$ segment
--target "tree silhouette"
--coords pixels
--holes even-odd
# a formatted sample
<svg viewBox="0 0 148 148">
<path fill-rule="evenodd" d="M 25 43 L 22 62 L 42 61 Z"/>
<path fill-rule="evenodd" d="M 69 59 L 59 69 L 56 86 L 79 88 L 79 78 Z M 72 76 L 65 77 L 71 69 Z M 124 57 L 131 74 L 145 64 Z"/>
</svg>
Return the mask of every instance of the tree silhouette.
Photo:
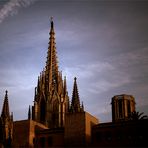
<svg viewBox="0 0 148 148">
<path fill-rule="evenodd" d="M 145 113 L 143 112 L 140 113 L 135 111 L 133 112 L 132 112 L 130 116 L 130 120 L 139 120 L 148 119 L 148 116 L 146 115 L 142 115 Z"/>
</svg>

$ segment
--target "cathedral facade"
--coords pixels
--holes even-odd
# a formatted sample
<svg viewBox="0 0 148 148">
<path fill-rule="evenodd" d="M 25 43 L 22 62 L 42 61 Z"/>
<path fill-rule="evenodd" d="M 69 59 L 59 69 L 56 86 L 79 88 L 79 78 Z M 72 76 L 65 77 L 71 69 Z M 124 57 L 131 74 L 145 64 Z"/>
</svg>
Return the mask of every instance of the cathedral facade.
<svg viewBox="0 0 148 148">
<path fill-rule="evenodd" d="M 2 134 L 1 142 L 5 147 L 11 143 L 14 147 L 34 147 L 35 144 L 39 144 L 39 140 L 37 138 L 41 134 L 36 134 L 38 130 L 40 131 L 49 129 L 55 133 L 61 131 L 63 135 L 66 129 L 66 135 L 68 140 L 69 131 L 72 132 L 68 122 L 75 122 L 75 115 L 77 116 L 76 120 L 81 116 L 83 119 L 83 126 L 84 126 L 86 116 L 90 116 L 95 123 L 98 123 L 98 120 L 90 115 L 84 111 L 83 102 L 81 105 L 80 101 L 77 83 L 77 78 L 75 77 L 74 79 L 72 97 L 71 102 L 68 95 L 66 80 L 66 75 L 63 79 L 62 73 L 59 69 L 58 65 L 57 56 L 55 36 L 54 25 L 52 18 L 50 23 L 51 23 L 49 35 L 49 41 L 48 46 L 47 57 L 45 66 L 40 74 L 38 78 L 37 85 L 35 88 L 34 101 L 33 106 L 29 106 L 28 115 L 28 120 L 14 121 L 13 123 L 13 117 L 9 114 L 8 95 L 6 90 L 6 92 L 1 116 L 0 125 L 1 125 L 0 129 Z M 85 135 L 85 129 L 84 127 L 82 131 L 82 135 Z M 81 142 L 86 138 L 83 136 L 79 138 L 82 139 Z M 21 136 L 20 133 L 24 133 Z M 26 129 L 23 128 L 26 127 Z M 90 123 L 91 119 L 89 122 Z M 90 130 L 89 133 L 90 135 Z M 4 141 L 5 138 L 5 143 Z"/>
<path fill-rule="evenodd" d="M 106 123 L 99 123 L 98 119 L 89 113 L 84 110 L 84 106 L 80 102 L 78 87 L 77 83 L 77 79 L 75 76 L 73 85 L 72 100 L 68 95 L 66 80 L 66 75 L 63 79 L 62 72 L 59 71 L 57 56 L 55 38 L 54 23 L 52 19 L 51 20 L 50 35 L 49 39 L 46 64 L 43 70 L 38 77 L 37 86 L 35 87 L 34 102 L 33 106 L 29 106 L 28 115 L 28 119 L 19 121 L 13 121 L 13 114 L 10 115 L 9 109 L 8 96 L 8 91 L 5 92 L 4 101 L 0 118 L 0 148 L 9 147 L 17 148 L 21 147 L 28 148 L 61 147 L 71 147 L 84 146 L 82 147 L 103 146 L 143 146 L 147 145 L 147 136 L 144 135 L 148 132 L 147 122 L 148 124 L 148 119 L 140 121 L 132 121 L 131 118 L 132 113 L 136 111 L 135 108 L 135 100 L 133 96 L 124 94 L 115 96 L 112 99 L 111 106 L 112 104 L 112 122 Z"/>
</svg>

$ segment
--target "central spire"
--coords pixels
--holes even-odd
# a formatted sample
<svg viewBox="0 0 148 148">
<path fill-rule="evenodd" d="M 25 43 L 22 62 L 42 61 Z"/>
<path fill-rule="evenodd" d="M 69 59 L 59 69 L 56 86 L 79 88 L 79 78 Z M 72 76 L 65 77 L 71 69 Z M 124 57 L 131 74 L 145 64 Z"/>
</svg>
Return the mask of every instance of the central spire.
<svg viewBox="0 0 148 148">
<path fill-rule="evenodd" d="M 32 108 L 32 112 L 30 111 L 28 112 L 28 116 L 29 120 L 32 113 L 32 119 L 45 125 L 51 128 L 54 127 L 62 127 L 64 126 L 65 116 L 69 109 L 69 99 L 67 91 L 66 78 L 66 76 L 63 81 L 62 74 L 62 70 L 61 73 L 58 69 L 58 65 L 56 48 L 55 37 L 54 25 L 53 18 L 51 18 L 50 21 L 50 27 L 48 48 L 47 55 L 46 64 L 38 79 L 37 87 L 35 89 L 34 101 L 34 105 Z"/>
<path fill-rule="evenodd" d="M 48 45 L 49 44 L 48 48 L 47 57 L 46 65 L 45 70 L 46 78 L 46 82 L 50 83 L 47 85 L 49 86 L 48 91 L 52 90 L 50 89 L 54 87 L 55 88 L 57 87 L 58 79 L 58 64 L 57 57 L 56 53 L 57 55 L 56 49 L 55 36 L 54 27 L 53 18 L 52 16 L 50 20 L 51 24 L 51 27 L 49 35 L 50 35 L 49 41 Z"/>
</svg>

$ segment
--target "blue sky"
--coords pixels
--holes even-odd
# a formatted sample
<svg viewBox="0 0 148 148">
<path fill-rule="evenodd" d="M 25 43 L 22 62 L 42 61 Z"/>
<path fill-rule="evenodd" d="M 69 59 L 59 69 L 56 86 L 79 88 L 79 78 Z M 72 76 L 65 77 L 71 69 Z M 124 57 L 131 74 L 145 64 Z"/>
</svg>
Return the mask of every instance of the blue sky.
<svg viewBox="0 0 148 148">
<path fill-rule="evenodd" d="M 14 120 L 27 119 L 28 106 L 33 104 L 34 88 L 37 83 L 37 79 L 45 64 L 49 38 L 50 21 L 50 17 L 53 16 L 54 20 L 56 36 L 56 44 L 59 64 L 59 68 L 67 78 L 69 97 L 71 98 L 72 94 L 73 78 L 77 77 L 80 99 L 84 102 L 85 110 L 96 116 L 100 119 L 100 122 L 111 121 L 111 99 L 114 95 L 125 94 L 133 95 L 135 98 L 137 111 L 143 112 L 148 115 L 148 78 L 147 80 L 148 72 L 148 18 L 148 2 L 144 1 L 138 1 L 134 2 L 131 0 L 127 1 L 117 0 L 111 1 L 107 0 L 103 1 L 99 0 L 77 0 L 73 1 L 63 0 L 21 0 L 5 0 L 0 2 L 0 86 L 0 110 L 1 108 L 6 89 L 8 90 L 10 109 L 14 114 Z"/>
</svg>

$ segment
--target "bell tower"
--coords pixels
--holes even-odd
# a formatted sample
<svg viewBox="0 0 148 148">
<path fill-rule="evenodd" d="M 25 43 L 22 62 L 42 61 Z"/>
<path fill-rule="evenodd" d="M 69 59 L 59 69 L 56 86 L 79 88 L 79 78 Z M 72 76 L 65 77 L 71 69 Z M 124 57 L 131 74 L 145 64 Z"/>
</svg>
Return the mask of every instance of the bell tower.
<svg viewBox="0 0 148 148">
<path fill-rule="evenodd" d="M 120 121 L 129 120 L 129 118 L 132 112 L 135 111 L 135 101 L 134 97 L 130 95 L 123 94 L 121 95 L 117 95 L 112 98 L 112 103 L 111 101 L 112 109 L 112 120 L 113 122 Z"/>
<path fill-rule="evenodd" d="M 0 140 L 4 142 L 3 143 L 4 147 L 11 147 L 12 138 L 13 128 L 13 115 L 10 115 L 9 109 L 8 96 L 8 91 L 6 90 L 5 94 L 4 101 L 2 109 L 2 111 L 0 119 L 0 126 L 1 130 L 0 128 L 1 134 L 0 132 L 1 136 L 0 135 L 1 139 Z"/>
</svg>

